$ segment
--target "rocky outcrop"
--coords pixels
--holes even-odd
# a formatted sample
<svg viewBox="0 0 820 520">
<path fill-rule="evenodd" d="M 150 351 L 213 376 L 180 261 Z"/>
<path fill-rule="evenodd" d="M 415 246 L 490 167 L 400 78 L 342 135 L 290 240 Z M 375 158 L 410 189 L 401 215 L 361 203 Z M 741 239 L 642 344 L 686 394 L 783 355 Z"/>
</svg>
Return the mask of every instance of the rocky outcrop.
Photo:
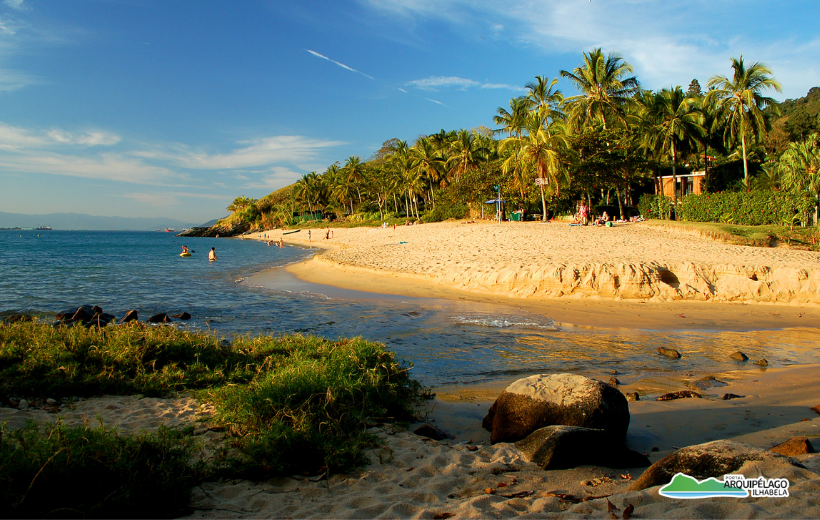
<svg viewBox="0 0 820 520">
<path fill-rule="evenodd" d="M 688 398 L 701 398 L 701 395 L 696 392 L 689 390 L 682 390 L 680 391 L 672 392 L 664 394 L 660 396 L 655 400 L 659 401 L 667 401 Z"/>
<path fill-rule="evenodd" d="M 650 462 L 647 457 L 625 447 L 623 440 L 616 440 L 612 434 L 603 430 L 560 425 L 555 425 L 539 429 L 515 444 L 525 458 L 546 470 L 571 468 L 583 465 L 597 465 L 612 468 L 629 468 L 650 466 Z"/>
<path fill-rule="evenodd" d="M 788 464 L 789 460 L 780 455 L 747 444 L 724 440 L 719 440 L 711 442 L 682 448 L 658 461 L 653 464 L 630 486 L 629 490 L 641 490 L 670 482 L 675 475 L 680 472 L 700 480 L 711 477 L 718 478 L 737 470 L 747 462 L 776 460 Z"/>
<path fill-rule="evenodd" d="M 807 436 L 798 436 L 790 439 L 769 449 L 769 451 L 777 453 L 788 457 L 815 453 L 815 451 Z"/>
<path fill-rule="evenodd" d="M 180 233 L 175 236 L 182 237 L 231 237 L 240 235 L 250 231 L 251 225 L 243 222 L 231 225 L 217 225 L 210 227 L 194 227 Z"/>
<path fill-rule="evenodd" d="M 605 430 L 616 441 L 624 441 L 630 418 L 628 404 L 622 393 L 610 385 L 578 375 L 570 374 L 554 374 L 550 375 L 536 375 L 514 382 L 505 389 L 492 405 L 482 424 L 484 428 L 491 431 L 491 442 L 513 442 L 523 439 L 538 429 L 553 425 L 564 425 Z"/>
</svg>

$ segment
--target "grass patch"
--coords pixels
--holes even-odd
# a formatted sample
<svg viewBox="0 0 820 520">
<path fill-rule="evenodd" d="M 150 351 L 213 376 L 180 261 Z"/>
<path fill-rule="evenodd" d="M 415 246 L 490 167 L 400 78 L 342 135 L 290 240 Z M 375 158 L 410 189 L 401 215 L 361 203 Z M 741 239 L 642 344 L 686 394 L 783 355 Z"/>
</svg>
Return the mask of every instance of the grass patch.
<svg viewBox="0 0 820 520">
<path fill-rule="evenodd" d="M 0 430 L 0 518 L 90 517 L 99 518 L 153 518 L 179 515 L 186 511 L 191 489 L 202 477 L 203 464 L 190 462 L 195 450 L 191 436 L 162 428 L 157 434 L 125 437 L 118 436 L 114 430 L 103 428 L 65 428 L 59 425 L 44 426 L 30 424 L 25 428 L 10 432 Z"/>
<path fill-rule="evenodd" d="M 411 421 L 415 404 L 423 398 L 423 388 L 409 377 L 407 367 L 382 345 L 358 339 L 331 341 L 311 336 L 241 337 L 229 344 L 212 335 L 137 324 L 101 328 L 55 327 L 35 322 L 0 323 L 0 400 L 12 395 L 33 398 L 139 393 L 160 396 L 177 391 L 192 391 L 200 399 L 215 404 L 214 423 L 229 433 L 224 446 L 206 466 L 190 462 L 193 439 L 189 433 L 163 431 L 153 436 L 121 437 L 106 429 L 29 428 L 0 436 L 0 482 L 6 516 L 120 516 L 132 513 L 131 501 L 155 502 L 153 482 L 167 481 L 169 489 L 188 488 L 207 475 L 211 477 L 263 479 L 275 475 L 346 471 L 366 462 L 365 450 L 377 440 L 366 431 L 372 423 Z M 187 495 L 172 491 L 180 499 L 169 499 L 162 510 L 133 509 L 133 516 L 165 516 L 173 513 L 172 504 L 187 504 Z M 28 483 L 42 481 L 52 492 L 32 501 Z M 118 467 L 124 480 L 116 481 L 98 466 Z M 64 483 L 76 495 L 54 491 Z"/>
<path fill-rule="evenodd" d="M 816 250 L 820 249 L 820 231 L 815 227 L 793 227 L 774 225 L 748 226 L 723 223 L 656 220 L 648 220 L 647 225 L 692 232 L 704 237 L 736 245 L 743 245 L 761 247 L 774 247 L 784 244 L 795 249 Z"/>
</svg>

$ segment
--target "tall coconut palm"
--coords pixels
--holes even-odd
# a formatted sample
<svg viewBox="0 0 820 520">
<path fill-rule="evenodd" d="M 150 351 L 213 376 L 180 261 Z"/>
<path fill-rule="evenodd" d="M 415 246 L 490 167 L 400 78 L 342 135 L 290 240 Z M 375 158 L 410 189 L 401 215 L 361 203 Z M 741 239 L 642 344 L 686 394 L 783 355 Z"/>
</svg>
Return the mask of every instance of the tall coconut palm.
<svg viewBox="0 0 820 520">
<path fill-rule="evenodd" d="M 570 126 L 575 130 L 588 126 L 603 125 L 604 130 L 615 121 L 623 121 L 625 117 L 625 106 L 640 87 L 638 80 L 633 76 L 626 77 L 633 71 L 632 66 L 623 61 L 622 57 L 616 54 L 605 56 L 599 47 L 583 55 L 584 64 L 570 72 L 561 69 L 560 74 L 574 83 L 581 94 L 564 99 L 568 112 Z"/>
<path fill-rule="evenodd" d="M 433 208 L 435 206 L 434 183 L 438 183 L 443 174 L 444 162 L 439 152 L 428 137 L 421 137 L 410 150 L 411 166 L 412 170 L 421 178 L 427 181 L 430 192 L 430 201 Z"/>
<path fill-rule="evenodd" d="M 648 147 L 656 152 L 660 156 L 668 156 L 672 161 L 675 209 L 677 207 L 677 182 L 676 167 L 680 152 L 693 146 L 698 139 L 702 139 L 705 133 L 703 126 L 703 115 L 698 108 L 696 99 L 683 91 L 681 87 L 677 86 L 672 89 L 664 89 L 652 98 L 652 102 L 647 108 L 645 134 Z"/>
<path fill-rule="evenodd" d="M 542 119 L 538 112 L 532 112 L 527 120 L 526 134 L 521 137 L 510 137 L 502 143 L 502 151 L 512 151 L 517 160 L 535 170 L 541 192 L 542 206 L 542 220 L 546 220 L 546 205 L 544 185 L 548 185 L 554 195 L 560 196 L 560 176 L 561 170 L 559 150 L 567 146 L 567 142 L 564 123 L 560 121 L 553 121 L 546 125 L 542 124 Z M 506 160 L 503 167 L 509 168 Z"/>
<path fill-rule="evenodd" d="M 535 82 L 531 82 L 526 85 L 528 92 L 526 98 L 528 100 L 530 110 L 535 110 L 539 115 L 543 125 L 549 121 L 563 118 L 564 114 L 558 108 L 564 100 L 563 95 L 560 90 L 554 89 L 559 81 L 555 78 L 550 81 L 548 77 L 539 75 L 535 77 Z"/>
<path fill-rule="evenodd" d="M 349 184 L 355 187 L 359 198 L 359 203 L 362 203 L 361 188 L 366 176 L 366 166 L 358 156 L 350 156 L 342 169 L 343 174 Z"/>
<path fill-rule="evenodd" d="M 511 137 L 513 134 L 520 136 L 523 128 L 526 123 L 527 112 L 530 101 L 524 97 L 515 97 L 510 100 L 510 110 L 508 111 L 502 107 L 497 108 L 497 115 L 493 117 L 494 124 L 503 127 L 496 132 L 507 132 Z"/>
<path fill-rule="evenodd" d="M 734 73 L 731 79 L 725 76 L 714 76 L 707 83 L 709 90 L 705 100 L 707 104 L 714 102 L 717 115 L 715 125 L 721 124 L 724 129 L 724 142 L 736 146 L 739 139 L 741 145 L 744 170 L 744 182 L 748 186 L 747 145 L 746 140 L 748 134 L 756 142 L 762 137 L 767 127 L 768 122 L 761 110 L 770 105 L 777 112 L 776 102 L 771 98 L 763 96 L 760 92 L 771 89 L 781 92 L 781 85 L 771 75 L 771 70 L 757 61 L 747 69 L 742 56 L 738 59 L 731 58 Z"/>
</svg>

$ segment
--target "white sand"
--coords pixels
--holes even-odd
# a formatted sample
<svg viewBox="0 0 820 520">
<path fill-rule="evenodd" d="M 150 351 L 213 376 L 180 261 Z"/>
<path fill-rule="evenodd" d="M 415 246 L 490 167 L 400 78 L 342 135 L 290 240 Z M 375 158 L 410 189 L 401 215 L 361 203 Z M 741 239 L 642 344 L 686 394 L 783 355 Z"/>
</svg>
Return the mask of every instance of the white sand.
<svg viewBox="0 0 820 520">
<path fill-rule="evenodd" d="M 490 223 L 447 222 L 392 228 L 333 228 L 333 239 L 326 240 L 324 230 L 312 230 L 312 240 L 308 243 L 307 230 L 282 236 L 282 230 L 266 231 L 267 236 L 276 240 L 282 237 L 286 243 L 332 248 L 318 260 L 338 266 L 351 267 L 428 281 L 478 293 L 506 295 L 524 298 L 546 298 L 566 296 L 590 296 L 665 301 L 684 300 L 819 303 L 820 299 L 820 253 L 783 248 L 764 248 L 729 245 L 679 230 L 632 223 L 617 224 L 612 228 L 572 226 L 560 222 Z"/>
</svg>

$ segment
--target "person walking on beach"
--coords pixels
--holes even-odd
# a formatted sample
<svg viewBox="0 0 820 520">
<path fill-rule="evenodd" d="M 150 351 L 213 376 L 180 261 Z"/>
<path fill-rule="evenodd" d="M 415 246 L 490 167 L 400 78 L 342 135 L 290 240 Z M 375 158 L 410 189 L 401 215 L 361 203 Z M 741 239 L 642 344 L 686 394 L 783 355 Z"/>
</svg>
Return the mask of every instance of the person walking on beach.
<svg viewBox="0 0 820 520">
<path fill-rule="evenodd" d="M 215 251 L 215 247 L 212 247 L 208 254 L 208 258 L 210 262 L 213 262 L 217 260 L 217 257 Z"/>
<path fill-rule="evenodd" d="M 311 230 L 308 230 L 309 243 L 310 241 L 311 243 Z"/>
<path fill-rule="evenodd" d="M 581 207 L 580 205 L 579 213 L 581 224 L 585 226 L 588 224 L 588 220 L 589 216 L 588 213 L 588 209 L 585 203 L 582 203 Z"/>
</svg>

